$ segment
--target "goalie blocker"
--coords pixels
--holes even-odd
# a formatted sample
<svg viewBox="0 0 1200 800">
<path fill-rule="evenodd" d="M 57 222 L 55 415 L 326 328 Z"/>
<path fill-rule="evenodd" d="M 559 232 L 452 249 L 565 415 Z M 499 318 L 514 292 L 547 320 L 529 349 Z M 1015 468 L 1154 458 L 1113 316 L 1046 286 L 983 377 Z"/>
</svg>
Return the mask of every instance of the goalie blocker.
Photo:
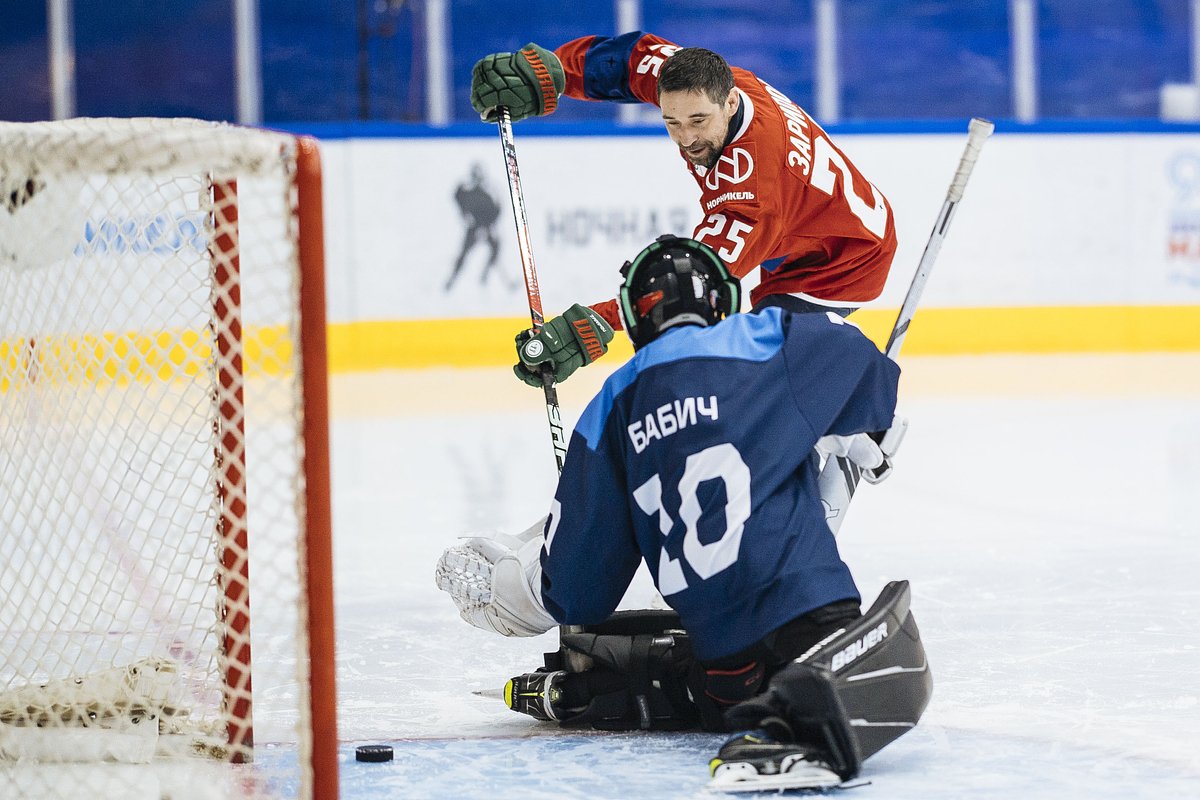
<svg viewBox="0 0 1200 800">
<path fill-rule="evenodd" d="M 677 615 L 669 611 L 618 612 L 605 622 L 562 637 L 562 649 L 545 655 L 545 667 L 511 679 L 505 689 L 505 699 L 511 709 L 563 725 L 589 725 L 600 730 L 680 730 L 694 728 L 741 730 L 761 727 L 765 721 L 784 719 L 794 741 L 818 752 L 843 781 L 857 774 L 861 762 L 915 726 L 931 697 L 932 679 L 916 622 L 909 608 L 910 592 L 908 581 L 889 582 L 866 614 L 841 626 L 769 675 L 756 663 L 743 670 L 721 670 L 720 674 L 757 690 L 768 677 L 764 691 L 727 709 L 722 716 L 711 689 L 712 676 L 697 663 Z M 595 667 L 579 674 L 565 671 L 566 650 L 590 656 Z"/>
</svg>

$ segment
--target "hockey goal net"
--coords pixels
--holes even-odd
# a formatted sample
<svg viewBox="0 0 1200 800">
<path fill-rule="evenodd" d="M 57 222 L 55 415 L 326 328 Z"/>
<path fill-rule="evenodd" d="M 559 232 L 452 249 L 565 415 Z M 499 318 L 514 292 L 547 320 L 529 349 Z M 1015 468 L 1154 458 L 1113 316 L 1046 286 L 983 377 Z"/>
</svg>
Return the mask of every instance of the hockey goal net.
<svg viewBox="0 0 1200 800">
<path fill-rule="evenodd" d="M 142 761 L 189 753 L 273 773 L 294 797 L 337 795 L 320 165 L 315 141 L 197 120 L 79 119 L 52 123 L 0 123 L 0 761 Z"/>
</svg>

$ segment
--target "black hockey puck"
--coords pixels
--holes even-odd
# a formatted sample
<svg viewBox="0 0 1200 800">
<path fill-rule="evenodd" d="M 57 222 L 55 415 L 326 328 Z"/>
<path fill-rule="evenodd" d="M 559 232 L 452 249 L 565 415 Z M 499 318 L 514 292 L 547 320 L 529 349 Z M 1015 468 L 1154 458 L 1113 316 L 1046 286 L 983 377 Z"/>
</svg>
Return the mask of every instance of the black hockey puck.
<svg viewBox="0 0 1200 800">
<path fill-rule="evenodd" d="M 393 747 L 386 745 L 363 745 L 356 748 L 356 760 L 360 762 L 372 762 L 374 763 L 392 761 L 393 757 Z"/>
</svg>

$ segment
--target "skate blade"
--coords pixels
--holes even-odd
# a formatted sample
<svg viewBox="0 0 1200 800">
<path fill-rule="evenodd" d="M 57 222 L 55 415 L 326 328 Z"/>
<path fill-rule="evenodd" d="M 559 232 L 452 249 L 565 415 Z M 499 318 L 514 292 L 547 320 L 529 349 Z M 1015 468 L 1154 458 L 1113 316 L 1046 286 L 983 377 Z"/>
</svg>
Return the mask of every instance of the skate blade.
<svg viewBox="0 0 1200 800">
<path fill-rule="evenodd" d="M 755 775 L 751 777 L 734 773 L 725 773 L 712 778 L 705 787 L 709 792 L 734 793 L 775 792 L 792 789 L 829 789 L 841 784 L 840 778 L 834 773 L 818 767 L 794 769 L 788 772 L 774 775 Z"/>
</svg>

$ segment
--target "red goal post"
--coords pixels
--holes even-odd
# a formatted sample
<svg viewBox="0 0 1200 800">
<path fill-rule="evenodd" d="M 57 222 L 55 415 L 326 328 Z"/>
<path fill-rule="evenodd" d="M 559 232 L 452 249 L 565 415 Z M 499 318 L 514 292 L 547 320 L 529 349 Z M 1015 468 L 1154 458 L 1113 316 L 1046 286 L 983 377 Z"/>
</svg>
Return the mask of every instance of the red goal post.
<svg viewBox="0 0 1200 800">
<path fill-rule="evenodd" d="M 0 759 L 59 762 L 98 759 L 140 762 L 183 752 L 243 765 L 230 770 L 296 785 L 300 797 L 337 797 L 337 751 L 321 171 L 317 144 L 308 138 L 197 120 L 80 119 L 45 123 L 0 123 L 0 586 Z M 278 744 L 287 758 L 255 759 L 255 745 Z"/>
</svg>

